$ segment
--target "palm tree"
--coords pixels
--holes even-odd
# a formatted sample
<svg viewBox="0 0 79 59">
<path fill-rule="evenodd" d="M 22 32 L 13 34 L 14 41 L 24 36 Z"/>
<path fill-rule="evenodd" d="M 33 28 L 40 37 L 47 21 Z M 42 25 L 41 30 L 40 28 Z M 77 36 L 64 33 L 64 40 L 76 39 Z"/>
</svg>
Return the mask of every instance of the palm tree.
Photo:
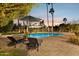
<svg viewBox="0 0 79 59">
<path fill-rule="evenodd" d="M 51 8 L 49 12 L 50 14 L 51 12 L 52 18 L 52 33 L 53 31 L 54 21 L 53 17 L 54 11 L 53 7 L 53 3 L 51 3 Z"/>
<path fill-rule="evenodd" d="M 63 21 L 66 25 L 67 19 L 67 18 L 63 18 Z"/>
<path fill-rule="evenodd" d="M 46 3 L 47 11 L 47 19 L 48 31 L 49 33 L 49 23 L 48 12 L 48 5 L 51 5 L 48 3 Z"/>
</svg>

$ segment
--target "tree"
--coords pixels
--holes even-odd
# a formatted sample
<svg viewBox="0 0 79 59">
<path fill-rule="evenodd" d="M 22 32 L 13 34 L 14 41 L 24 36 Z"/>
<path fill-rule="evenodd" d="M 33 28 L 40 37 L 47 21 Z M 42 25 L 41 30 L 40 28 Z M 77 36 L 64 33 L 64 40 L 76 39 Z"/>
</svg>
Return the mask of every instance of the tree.
<svg viewBox="0 0 79 59">
<path fill-rule="evenodd" d="M 1 26 L 6 26 L 9 22 L 9 21 L 17 18 L 17 19 L 21 18 L 21 17 L 26 15 L 30 12 L 32 8 L 35 4 L 29 3 L 23 4 L 25 3 L 4 3 L 6 4 L 2 3 L 0 5 L 0 26 L 3 27 Z"/>
<path fill-rule="evenodd" d="M 64 23 L 66 24 L 67 20 L 67 18 L 63 18 Z"/>
<path fill-rule="evenodd" d="M 48 26 L 49 26 L 49 22 L 48 11 L 48 5 L 51 5 L 48 3 L 46 3 L 47 13 L 47 22 Z M 49 31 L 49 27 L 48 28 L 48 33 Z"/>
<path fill-rule="evenodd" d="M 55 26 L 53 27 L 54 31 L 59 32 L 59 26 Z"/>
<path fill-rule="evenodd" d="M 71 26 L 72 32 L 79 32 L 79 24 L 72 24 Z"/>
<path fill-rule="evenodd" d="M 12 20 L 10 21 L 9 22 L 7 25 L 0 28 L 0 32 L 4 32 L 11 31 L 13 28 L 13 21 Z"/>
<path fill-rule="evenodd" d="M 51 3 L 51 8 L 49 12 L 50 14 L 51 12 L 52 18 L 52 33 L 53 31 L 54 22 L 54 18 L 53 15 L 54 17 L 54 12 L 55 12 L 53 8 L 53 3 Z"/>
</svg>

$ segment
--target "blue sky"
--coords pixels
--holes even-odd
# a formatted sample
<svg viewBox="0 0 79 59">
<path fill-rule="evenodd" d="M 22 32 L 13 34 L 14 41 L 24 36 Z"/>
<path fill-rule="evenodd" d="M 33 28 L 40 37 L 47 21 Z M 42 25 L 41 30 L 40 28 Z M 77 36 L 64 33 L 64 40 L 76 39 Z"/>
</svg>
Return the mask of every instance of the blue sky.
<svg viewBox="0 0 79 59">
<path fill-rule="evenodd" d="M 76 20 L 78 21 L 79 19 L 79 3 L 54 3 L 54 11 L 55 9 L 54 16 L 54 21 L 56 21 L 60 23 L 61 21 L 62 23 L 62 20 L 65 16 L 68 20 L 68 22 Z M 44 3 L 45 4 L 41 4 L 36 7 L 33 8 L 29 14 L 33 16 L 38 17 L 42 19 L 46 20 L 46 14 L 47 16 L 46 11 L 47 11 L 46 8 L 46 4 Z M 51 14 L 49 14 L 49 18 L 51 21 Z M 50 10 L 50 6 L 49 4 L 49 8 Z M 58 19 L 58 20 L 57 21 L 57 19 Z"/>
</svg>

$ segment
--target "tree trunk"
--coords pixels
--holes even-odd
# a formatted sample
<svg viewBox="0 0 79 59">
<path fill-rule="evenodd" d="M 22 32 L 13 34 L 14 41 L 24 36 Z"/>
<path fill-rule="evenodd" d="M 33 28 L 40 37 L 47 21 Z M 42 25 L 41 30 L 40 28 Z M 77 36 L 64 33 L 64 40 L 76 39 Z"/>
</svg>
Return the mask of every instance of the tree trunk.
<svg viewBox="0 0 79 59">
<path fill-rule="evenodd" d="M 48 4 L 46 4 L 47 10 L 47 19 L 48 29 L 48 33 L 49 31 L 49 23 L 48 12 Z"/>
<path fill-rule="evenodd" d="M 20 29 L 19 22 L 19 18 L 18 21 L 18 26 L 19 32 L 18 30 L 19 34 L 21 32 Z"/>
</svg>

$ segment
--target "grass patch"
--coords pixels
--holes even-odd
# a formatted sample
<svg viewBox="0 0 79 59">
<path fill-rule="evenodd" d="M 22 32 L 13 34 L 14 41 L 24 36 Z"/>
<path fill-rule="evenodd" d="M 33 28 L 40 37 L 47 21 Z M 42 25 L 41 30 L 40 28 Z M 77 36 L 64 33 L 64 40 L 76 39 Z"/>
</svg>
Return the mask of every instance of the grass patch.
<svg viewBox="0 0 79 59">
<path fill-rule="evenodd" d="M 4 50 L 0 50 L 0 56 L 27 56 L 28 54 L 27 55 L 27 50 L 16 48 L 15 49 L 11 49 L 6 51 Z"/>
<path fill-rule="evenodd" d="M 6 51 L 2 50 L 0 50 L 0 56 L 9 56 L 9 55 Z"/>
<path fill-rule="evenodd" d="M 10 51 L 12 52 L 8 54 L 12 55 L 10 56 L 27 56 L 27 51 L 25 50 L 19 49 L 15 49 Z"/>
</svg>

